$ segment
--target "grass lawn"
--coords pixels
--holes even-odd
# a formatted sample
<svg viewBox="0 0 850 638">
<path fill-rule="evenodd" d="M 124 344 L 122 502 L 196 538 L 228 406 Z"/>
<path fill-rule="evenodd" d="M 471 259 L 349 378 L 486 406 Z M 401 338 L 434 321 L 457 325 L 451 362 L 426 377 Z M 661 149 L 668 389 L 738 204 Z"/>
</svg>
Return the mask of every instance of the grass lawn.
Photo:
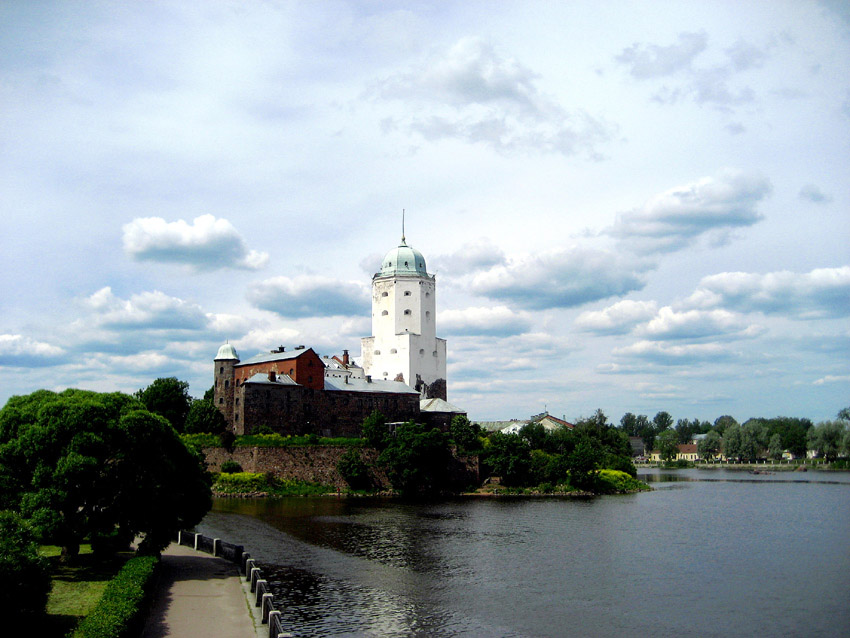
<svg viewBox="0 0 850 638">
<path fill-rule="evenodd" d="M 133 552 L 122 552 L 115 556 L 104 559 L 96 559 L 89 545 L 81 545 L 79 557 L 72 564 L 65 564 L 60 561 L 60 547 L 47 545 L 39 547 L 40 554 L 46 557 L 50 563 L 51 589 L 47 604 L 47 615 L 41 628 L 45 635 L 63 636 L 75 628 L 79 621 L 88 614 L 100 598 L 107 584 L 115 575 L 127 560 L 133 556 Z"/>
</svg>

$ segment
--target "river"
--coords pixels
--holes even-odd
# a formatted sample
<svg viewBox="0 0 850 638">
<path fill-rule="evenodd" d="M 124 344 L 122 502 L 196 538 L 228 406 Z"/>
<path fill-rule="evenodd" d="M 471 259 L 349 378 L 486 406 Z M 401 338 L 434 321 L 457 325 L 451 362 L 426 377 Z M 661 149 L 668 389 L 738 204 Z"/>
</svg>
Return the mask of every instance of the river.
<svg viewBox="0 0 850 638">
<path fill-rule="evenodd" d="M 461 498 L 416 504 L 384 499 L 322 497 L 257 500 L 219 499 L 197 531 L 244 545 L 265 567 L 287 626 L 295 636 L 551 637 L 560 636 L 724 636 L 756 634 L 778 636 L 850 636 L 850 474 L 817 472 L 758 475 L 726 470 L 646 470 L 639 475 L 656 489 L 652 492 L 590 499 L 556 498 Z"/>
</svg>

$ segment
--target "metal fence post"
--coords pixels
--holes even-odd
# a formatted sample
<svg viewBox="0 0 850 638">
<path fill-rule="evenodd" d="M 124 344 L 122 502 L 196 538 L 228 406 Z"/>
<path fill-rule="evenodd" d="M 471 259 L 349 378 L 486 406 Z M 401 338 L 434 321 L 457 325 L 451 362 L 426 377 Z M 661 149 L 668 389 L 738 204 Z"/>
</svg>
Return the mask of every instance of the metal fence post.
<svg viewBox="0 0 850 638">
<path fill-rule="evenodd" d="M 196 533 L 194 536 L 194 550 L 196 550 L 197 552 L 198 546 L 198 539 L 200 535 L 201 534 Z"/>
<path fill-rule="evenodd" d="M 212 555 L 214 556 L 218 556 L 218 548 L 221 541 L 220 540 L 220 539 L 215 538 L 217 539 L 213 539 L 213 548 Z"/>
</svg>

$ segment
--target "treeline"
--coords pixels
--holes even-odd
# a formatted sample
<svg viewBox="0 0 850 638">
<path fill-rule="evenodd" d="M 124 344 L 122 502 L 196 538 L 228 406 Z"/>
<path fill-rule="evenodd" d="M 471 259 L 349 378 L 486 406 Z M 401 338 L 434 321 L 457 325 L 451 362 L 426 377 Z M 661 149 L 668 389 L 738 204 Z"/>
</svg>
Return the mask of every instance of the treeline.
<svg viewBox="0 0 850 638">
<path fill-rule="evenodd" d="M 706 435 L 697 443 L 697 452 L 702 459 L 711 460 L 723 454 L 728 459 L 750 462 L 760 459 L 780 459 L 786 451 L 795 458 L 805 457 L 808 451 L 830 463 L 840 456 L 850 456 L 850 407 L 840 410 L 835 420 L 822 422 L 816 425 L 809 419 L 791 417 L 751 418 L 741 424 L 730 415 L 719 416 L 714 422 L 680 419 L 673 425 L 673 417 L 663 410 L 650 420 L 646 415 L 625 414 L 620 421 L 620 428 L 630 436 L 641 437 L 647 450 L 658 450 L 663 460 L 675 458 L 678 444 L 689 443 L 697 433 Z"/>
</svg>

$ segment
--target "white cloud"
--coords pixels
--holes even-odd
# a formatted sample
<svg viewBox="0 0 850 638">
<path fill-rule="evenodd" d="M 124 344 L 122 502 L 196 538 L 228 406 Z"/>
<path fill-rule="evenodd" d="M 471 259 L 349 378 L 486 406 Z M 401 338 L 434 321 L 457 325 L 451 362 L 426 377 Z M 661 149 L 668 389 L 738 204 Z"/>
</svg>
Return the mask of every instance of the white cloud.
<svg viewBox="0 0 850 638">
<path fill-rule="evenodd" d="M 759 312 L 786 316 L 798 319 L 836 318 L 850 316 L 850 266 L 815 269 L 808 273 L 797 273 L 781 271 L 764 274 L 739 272 L 721 273 L 703 278 L 697 289 L 686 302 L 692 307 L 700 308 L 725 307 L 740 312 Z"/>
<path fill-rule="evenodd" d="M 690 310 L 682 312 L 675 311 L 667 305 L 659 310 L 657 315 L 647 323 L 636 330 L 636 334 L 658 340 L 683 339 L 699 339 L 709 337 L 727 336 L 752 338 L 758 336 L 764 332 L 764 328 L 756 324 L 749 324 L 740 315 L 722 309 L 708 310 Z"/>
<path fill-rule="evenodd" d="M 0 334 L 0 367 L 37 367 L 53 365 L 64 361 L 62 357 L 66 354 L 63 348 L 18 334 Z"/>
<path fill-rule="evenodd" d="M 819 386 L 827 384 L 838 383 L 846 383 L 850 382 L 850 375 L 827 375 L 814 381 L 811 385 Z"/>
<path fill-rule="evenodd" d="M 341 315 L 362 315 L 368 312 L 368 294 L 366 286 L 359 282 L 348 282 L 317 275 L 303 275 L 292 278 L 283 276 L 270 279 L 250 285 L 247 294 L 248 299 L 255 307 L 273 312 L 284 317 L 317 317 Z"/>
<path fill-rule="evenodd" d="M 197 304 L 191 303 L 178 298 L 169 296 L 159 291 L 145 292 L 133 295 L 128 299 L 122 299 L 113 294 L 111 287 L 104 287 L 87 298 L 82 304 L 94 313 L 91 319 L 81 323 L 82 327 L 90 327 L 92 321 L 100 327 L 118 331 L 143 329 L 152 330 L 196 330 L 208 328 L 210 319 Z"/>
<path fill-rule="evenodd" d="M 705 362 L 722 361 L 730 359 L 733 355 L 725 346 L 717 343 L 674 345 L 646 340 L 642 340 L 628 346 L 614 349 L 613 354 L 617 357 L 638 359 L 662 365 L 690 365 Z"/>
<path fill-rule="evenodd" d="M 599 311 L 587 311 L 580 314 L 575 321 L 575 326 L 582 330 L 602 334 L 627 334 L 639 323 L 649 319 L 657 313 L 657 304 L 653 301 L 639 301 L 623 300 Z"/>
<path fill-rule="evenodd" d="M 531 317 L 525 312 L 516 312 L 505 306 L 476 307 L 454 310 L 446 310 L 438 313 L 437 325 L 439 333 L 447 336 L 452 335 L 482 335 L 505 336 L 518 334 L 528 331 L 532 325 Z"/>
<path fill-rule="evenodd" d="M 817 204 L 823 204 L 831 202 L 833 198 L 829 195 L 822 192 L 820 188 L 812 184 L 806 184 L 801 189 L 799 193 L 799 198 Z"/>
<path fill-rule="evenodd" d="M 136 260 L 186 264 L 197 270 L 211 270 L 230 268 L 257 270 L 267 266 L 269 254 L 248 249 L 245 241 L 230 222 L 225 219 L 216 219 L 213 215 L 207 214 L 195 218 L 191 225 L 183 220 L 169 222 L 159 217 L 137 218 L 123 226 L 123 243 L 125 252 Z"/>
<path fill-rule="evenodd" d="M 573 307 L 614 296 L 620 296 L 642 288 L 645 284 L 645 273 L 649 268 L 648 262 L 605 251 L 582 248 L 573 248 L 546 252 L 510 259 L 507 264 L 498 266 L 474 276 L 470 288 L 477 294 L 513 303 L 528 309 L 541 309 L 563 307 Z"/>
<path fill-rule="evenodd" d="M 691 183 L 671 189 L 651 199 L 639 209 L 621 214 L 614 225 L 605 231 L 616 238 L 623 246 L 637 252 L 678 250 L 691 244 L 704 235 L 715 237 L 732 229 L 751 226 L 763 218 L 755 208 L 771 191 L 770 181 L 763 177 L 727 170 L 714 177 L 705 177 Z"/>
<path fill-rule="evenodd" d="M 424 64 L 385 80 L 380 87 L 380 94 L 387 100 L 403 100 L 408 106 L 405 116 L 385 118 L 382 126 L 386 132 L 398 128 L 400 124 L 428 140 L 457 139 L 472 143 L 484 143 L 503 153 L 557 153 L 565 155 L 585 153 L 593 157 L 597 155 L 595 147 L 611 138 L 611 127 L 578 109 L 568 110 L 536 88 L 537 75 L 513 58 L 503 56 L 490 44 L 480 38 L 468 37 L 461 39 L 446 51 L 433 57 Z"/>
<path fill-rule="evenodd" d="M 488 239 L 484 238 L 476 241 L 466 243 L 453 253 L 444 255 L 436 255 L 429 258 L 429 271 L 434 272 L 444 271 L 452 273 L 470 273 L 488 269 L 504 263 L 506 259 L 505 253 Z"/>
<path fill-rule="evenodd" d="M 628 66 L 630 74 L 634 77 L 640 79 L 652 78 L 670 75 L 689 67 L 694 59 L 707 48 L 707 34 L 703 31 L 694 33 L 685 32 L 678 35 L 678 43 L 665 46 L 635 43 L 621 52 L 616 58 L 617 61 Z"/>
</svg>

